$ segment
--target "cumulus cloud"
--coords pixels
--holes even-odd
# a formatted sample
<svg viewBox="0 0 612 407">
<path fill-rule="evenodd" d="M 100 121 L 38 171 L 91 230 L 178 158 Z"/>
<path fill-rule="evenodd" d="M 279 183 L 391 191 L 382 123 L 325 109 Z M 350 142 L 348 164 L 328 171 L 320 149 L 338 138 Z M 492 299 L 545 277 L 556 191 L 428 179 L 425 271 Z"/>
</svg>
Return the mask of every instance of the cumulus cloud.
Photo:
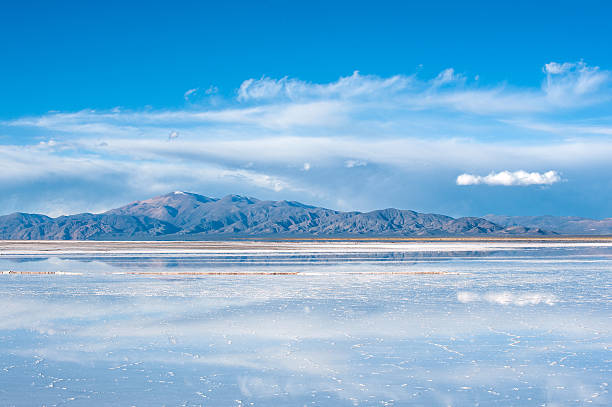
<svg viewBox="0 0 612 407">
<path fill-rule="evenodd" d="M 561 178 L 558 172 L 552 170 L 543 173 L 535 172 L 528 172 L 521 170 L 513 172 L 503 171 L 497 173 L 493 172 L 485 176 L 474 175 L 465 173 L 458 176 L 456 180 L 456 184 L 461 186 L 481 184 L 503 186 L 517 186 L 540 185 L 550 185 L 554 183 L 559 182 Z"/>
</svg>

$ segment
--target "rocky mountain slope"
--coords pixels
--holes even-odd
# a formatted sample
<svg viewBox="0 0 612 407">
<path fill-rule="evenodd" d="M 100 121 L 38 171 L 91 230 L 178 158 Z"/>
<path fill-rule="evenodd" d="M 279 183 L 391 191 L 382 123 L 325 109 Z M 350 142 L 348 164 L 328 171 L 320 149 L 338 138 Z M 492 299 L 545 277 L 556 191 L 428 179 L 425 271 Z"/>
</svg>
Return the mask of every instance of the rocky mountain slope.
<svg viewBox="0 0 612 407">
<path fill-rule="evenodd" d="M 467 217 L 455 219 L 444 215 L 426 214 L 392 208 L 367 212 L 344 212 L 287 201 L 265 201 L 237 195 L 229 195 L 220 199 L 205 197 L 196 193 L 176 192 L 134 203 L 100 214 L 87 213 L 53 218 L 42 215 L 17 213 L 0 217 L 0 239 L 50 239 L 57 240 L 81 239 L 104 240 L 198 239 L 246 236 L 284 237 L 297 236 L 450 236 L 511 235 L 541 235 L 549 233 L 539 228 L 528 228 L 516 225 L 505 227 L 483 218 Z"/>
<path fill-rule="evenodd" d="M 565 216 L 552 216 L 548 215 L 542 216 L 516 216 L 494 215 L 486 215 L 483 218 L 500 225 L 509 226 L 522 225 L 531 228 L 539 228 L 555 232 L 560 234 L 577 235 L 612 235 L 612 218 L 600 220 L 579 217 Z"/>
</svg>

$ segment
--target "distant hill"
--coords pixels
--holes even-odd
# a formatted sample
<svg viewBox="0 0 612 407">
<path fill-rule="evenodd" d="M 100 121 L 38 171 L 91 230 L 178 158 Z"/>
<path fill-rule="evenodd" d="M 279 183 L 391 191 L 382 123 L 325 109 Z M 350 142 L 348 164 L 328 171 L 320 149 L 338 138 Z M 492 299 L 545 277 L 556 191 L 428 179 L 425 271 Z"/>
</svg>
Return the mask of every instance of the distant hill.
<svg viewBox="0 0 612 407">
<path fill-rule="evenodd" d="M 511 227 L 511 226 L 520 225 L 532 228 L 540 228 L 561 234 L 574 235 L 612 235 L 612 218 L 597 220 L 587 218 L 567 216 L 552 216 L 548 215 L 540 216 L 516 216 L 494 215 L 486 215 L 483 218 L 500 225 Z"/>
<path fill-rule="evenodd" d="M 454 236 L 545 235 L 550 233 L 542 229 L 515 225 L 501 226 L 487 219 L 472 217 L 455 218 L 436 214 L 427 214 L 391 208 L 366 212 L 343 212 L 304 204 L 292 201 L 265 201 L 237 195 L 229 195 L 219 199 L 186 192 L 179 191 L 142 201 L 138 201 L 101 214 L 86 213 L 52 218 L 43 215 L 16 213 L 0 217 L 0 239 L 83 240 L 190 240 L 212 238 L 257 236 L 266 237 L 317 236 L 321 237 L 394 236 Z"/>
</svg>

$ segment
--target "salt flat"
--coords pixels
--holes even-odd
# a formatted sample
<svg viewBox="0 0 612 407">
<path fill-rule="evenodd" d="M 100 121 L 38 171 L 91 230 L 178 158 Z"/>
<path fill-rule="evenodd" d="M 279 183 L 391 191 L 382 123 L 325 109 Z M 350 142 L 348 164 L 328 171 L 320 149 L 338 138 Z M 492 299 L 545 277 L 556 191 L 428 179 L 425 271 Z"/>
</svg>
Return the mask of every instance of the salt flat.
<svg viewBox="0 0 612 407">
<path fill-rule="evenodd" d="M 0 242 L 0 278 L 0 405 L 102 405 L 275 406 L 298 405 L 336 406 L 559 405 L 568 406 L 609 405 L 612 287 L 612 246 L 607 240 L 443 241 L 416 241 L 148 242 Z"/>
</svg>

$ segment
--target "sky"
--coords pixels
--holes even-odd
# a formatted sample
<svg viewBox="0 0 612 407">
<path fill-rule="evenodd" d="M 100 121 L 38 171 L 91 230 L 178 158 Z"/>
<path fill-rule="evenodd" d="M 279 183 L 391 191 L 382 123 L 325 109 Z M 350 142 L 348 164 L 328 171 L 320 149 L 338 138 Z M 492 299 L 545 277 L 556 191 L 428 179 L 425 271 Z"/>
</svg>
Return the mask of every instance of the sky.
<svg viewBox="0 0 612 407">
<path fill-rule="evenodd" d="M 58 215 L 82 212 L 97 212 L 180 189 L 218 198 L 231 193 L 278 200 L 287 199 L 343 210 L 369 210 L 392 207 L 459 216 L 552 214 L 604 218 L 612 216 L 612 128 L 612 5 L 604 1 L 563 2 L 393 2 L 385 1 L 137 2 L 22 2 L 4 5 L 0 18 L 0 186 L 0 214 L 22 211 Z"/>
</svg>

